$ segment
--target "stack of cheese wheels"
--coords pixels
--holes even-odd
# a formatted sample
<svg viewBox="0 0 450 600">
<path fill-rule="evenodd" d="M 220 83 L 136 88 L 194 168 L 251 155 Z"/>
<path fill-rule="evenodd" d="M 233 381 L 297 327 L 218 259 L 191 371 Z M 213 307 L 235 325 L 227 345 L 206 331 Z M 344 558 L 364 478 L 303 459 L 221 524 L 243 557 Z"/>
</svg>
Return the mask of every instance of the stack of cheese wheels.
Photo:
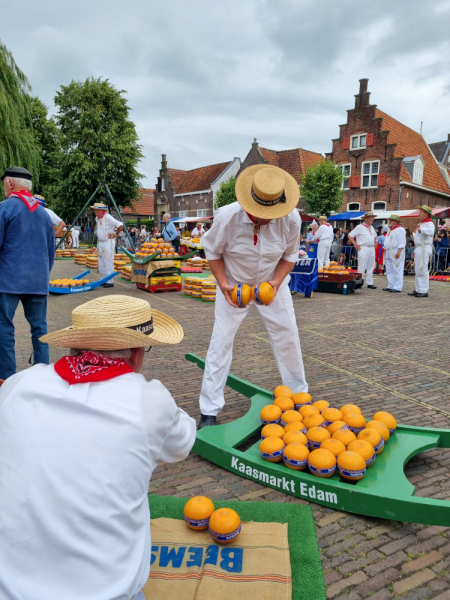
<svg viewBox="0 0 450 600">
<path fill-rule="evenodd" d="M 91 269 L 97 269 L 98 267 L 98 258 L 96 255 L 92 255 L 92 254 L 88 256 L 86 260 L 86 266 L 87 266 Z"/>
<path fill-rule="evenodd" d="M 199 278 L 192 278 L 192 294 L 191 292 L 192 297 L 198 298 L 202 299 L 202 289 L 203 279 Z"/>
<path fill-rule="evenodd" d="M 192 267 L 201 268 L 202 268 L 203 264 L 203 260 L 202 258 L 198 256 L 194 256 L 193 258 L 192 256 Z"/>
<path fill-rule="evenodd" d="M 77 255 L 78 251 L 78 249 L 76 248 L 74 249 L 70 249 L 71 256 L 74 257 Z"/>
<path fill-rule="evenodd" d="M 121 274 L 122 278 L 127 280 L 130 281 L 131 281 L 131 272 L 132 268 L 131 265 L 127 265 L 121 268 Z"/>
<path fill-rule="evenodd" d="M 216 298 L 216 285 L 215 281 L 208 278 L 202 282 L 202 299 L 207 302 L 214 302 Z"/>
<path fill-rule="evenodd" d="M 76 264 L 85 265 L 86 263 L 86 256 L 83 254 L 76 254 L 75 257 L 75 262 Z"/>
<path fill-rule="evenodd" d="M 57 258 L 61 258 L 63 255 L 63 251 L 64 253 L 63 249 L 58 249 L 55 251 L 55 255 Z"/>
<path fill-rule="evenodd" d="M 190 296 L 192 295 L 193 285 L 193 277 L 186 277 L 184 280 L 184 286 L 183 293 L 186 295 Z"/>
<path fill-rule="evenodd" d="M 65 258 L 68 258 L 72 256 L 71 253 L 70 249 L 67 249 L 63 250 L 62 256 Z"/>
<path fill-rule="evenodd" d="M 120 271 L 122 267 L 126 266 L 127 262 L 121 258 L 122 259 L 114 259 L 113 265 L 115 271 Z"/>
<path fill-rule="evenodd" d="M 205 269 L 209 270 L 209 261 L 206 259 L 202 259 L 202 268 Z"/>
</svg>

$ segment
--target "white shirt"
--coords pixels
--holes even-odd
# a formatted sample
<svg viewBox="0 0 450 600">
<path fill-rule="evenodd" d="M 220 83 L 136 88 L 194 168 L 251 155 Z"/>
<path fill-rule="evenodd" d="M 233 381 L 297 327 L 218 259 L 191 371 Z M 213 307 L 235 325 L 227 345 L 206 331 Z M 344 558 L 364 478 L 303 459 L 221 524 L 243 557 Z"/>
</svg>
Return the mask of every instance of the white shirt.
<svg viewBox="0 0 450 600">
<path fill-rule="evenodd" d="M 192 237 L 199 237 L 205 234 L 205 231 L 203 227 L 202 226 L 199 230 L 196 226 L 192 231 L 192 233 L 191 231 Z"/>
<path fill-rule="evenodd" d="M 46 207 L 44 207 L 44 209 L 50 217 L 53 225 L 57 227 L 58 227 L 62 220 L 59 216 L 58 216 L 50 209 Z"/>
<path fill-rule="evenodd" d="M 431 220 L 430 222 L 423 222 L 419 223 L 421 231 L 416 230 L 414 237 L 415 241 L 415 245 L 418 246 L 422 245 L 422 243 L 427 244 L 432 244 L 435 232 L 435 228 L 434 224 Z"/>
<path fill-rule="evenodd" d="M 208 260 L 224 259 L 226 273 L 230 285 L 245 283 L 251 286 L 259 282 L 271 280 L 280 259 L 295 263 L 298 259 L 301 218 L 296 209 L 286 216 L 272 221 L 260 227 L 257 244 L 254 245 L 253 223 L 237 201 L 229 205 L 222 207 L 216 211 L 213 225 L 202 238 L 202 245 Z M 289 274 L 283 281 L 282 286 L 287 285 L 290 278 Z"/>
<path fill-rule="evenodd" d="M 321 225 L 316 232 L 313 239 L 314 242 L 322 240 L 329 239 L 333 240 L 334 239 L 333 228 L 328 223 L 324 223 L 326 224 Z"/>
<path fill-rule="evenodd" d="M 158 460 L 176 463 L 187 456 L 195 440 L 195 421 L 177 406 L 169 391 L 157 379 L 147 382 L 142 375 L 130 373 L 102 382 L 70 385 L 56 374 L 52 365 L 38 364 L 9 378 L 0 389 L 0 597 L 4 600 L 44 599 L 49 600 L 127 600 L 140 591 L 149 577 L 151 546 L 150 517 L 147 493 L 150 478 Z"/>
<path fill-rule="evenodd" d="M 384 246 L 385 250 L 391 253 L 395 254 L 399 248 L 403 250 L 406 246 L 406 231 L 401 225 L 400 227 L 396 227 L 388 232 L 385 238 Z"/>
<path fill-rule="evenodd" d="M 374 247 L 377 236 L 375 229 L 371 226 L 366 226 L 363 222 L 357 226 L 348 234 L 358 245 L 363 246 L 369 246 Z"/>
<path fill-rule="evenodd" d="M 96 219 L 96 229 L 98 241 L 103 242 L 108 241 L 108 234 L 114 233 L 116 229 L 122 226 L 122 223 L 106 212 L 100 220 L 97 216 Z"/>
</svg>

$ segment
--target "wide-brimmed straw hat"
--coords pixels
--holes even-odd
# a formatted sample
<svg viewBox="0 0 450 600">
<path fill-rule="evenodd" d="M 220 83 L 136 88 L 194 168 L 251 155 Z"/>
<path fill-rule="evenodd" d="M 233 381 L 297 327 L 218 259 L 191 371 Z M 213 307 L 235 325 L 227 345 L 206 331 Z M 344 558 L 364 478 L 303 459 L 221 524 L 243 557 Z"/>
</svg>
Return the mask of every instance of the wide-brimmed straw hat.
<svg viewBox="0 0 450 600">
<path fill-rule="evenodd" d="M 100 297 L 85 303 L 75 308 L 72 312 L 73 326 L 45 335 L 39 339 L 43 342 L 66 348 L 97 350 L 115 350 L 166 344 L 175 344 L 180 342 L 184 335 L 182 327 L 174 320 L 160 311 L 152 310 L 149 303 L 145 300 L 123 295 L 114 295 L 105 297 Z"/>
<path fill-rule="evenodd" d="M 325 221 L 329 219 L 327 218 L 329 217 L 325 216 L 322 215 L 318 217 L 318 221 L 325 220 Z"/>
<path fill-rule="evenodd" d="M 389 216 L 388 220 L 394 220 L 399 222 L 401 221 L 401 217 L 397 215 L 393 214 Z"/>
<path fill-rule="evenodd" d="M 362 219 L 364 219 L 368 217 L 376 217 L 376 216 L 373 212 L 369 211 L 370 212 L 366 212 L 362 217 Z"/>
<path fill-rule="evenodd" d="M 419 210 L 423 210 L 423 211 L 428 213 L 428 214 L 432 215 L 432 208 L 427 205 L 422 205 L 418 207 Z"/>
<path fill-rule="evenodd" d="M 259 164 L 245 168 L 237 179 L 235 190 L 237 199 L 242 208 L 252 216 L 263 219 L 276 219 L 287 215 L 295 209 L 298 203 L 300 194 L 298 183 L 289 173 L 275 166 Z"/>
<path fill-rule="evenodd" d="M 107 205 L 103 203 L 93 203 L 95 204 L 89 207 L 93 209 L 96 210 L 107 210 Z"/>
</svg>

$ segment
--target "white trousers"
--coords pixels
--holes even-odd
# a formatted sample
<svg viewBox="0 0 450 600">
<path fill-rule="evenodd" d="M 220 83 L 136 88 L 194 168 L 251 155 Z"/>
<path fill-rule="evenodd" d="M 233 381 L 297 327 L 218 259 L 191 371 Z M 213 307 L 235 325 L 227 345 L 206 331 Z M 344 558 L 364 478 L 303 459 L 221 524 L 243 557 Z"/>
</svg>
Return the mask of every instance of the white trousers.
<svg viewBox="0 0 450 600">
<path fill-rule="evenodd" d="M 299 336 L 293 304 L 289 286 L 285 285 L 278 292 L 273 303 L 268 306 L 260 306 L 253 303 L 244 308 L 233 308 L 226 300 L 218 286 L 216 294 L 215 319 L 213 331 L 206 359 L 205 369 L 200 397 L 200 410 L 203 415 L 217 415 L 222 409 L 225 403 L 224 389 L 232 361 L 234 339 L 240 325 L 245 318 L 251 306 L 255 306 L 269 334 L 269 340 L 281 378 L 282 384 L 291 388 L 295 393 L 308 391 L 308 386 L 306 382 Z M 280 383 L 274 382 L 274 387 Z"/>
<path fill-rule="evenodd" d="M 397 258 L 397 266 L 395 265 L 394 260 L 389 250 L 385 250 L 385 264 L 386 272 L 388 283 L 388 288 L 400 291 L 402 291 L 405 260 L 405 255 L 404 251 L 398 260 Z"/>
<path fill-rule="evenodd" d="M 364 274 L 366 271 L 366 281 L 367 285 L 373 285 L 373 272 L 375 264 L 375 248 L 372 246 L 362 246 L 358 253 L 358 272 Z"/>
<path fill-rule="evenodd" d="M 72 234 L 72 248 L 79 248 L 79 238 L 77 237 L 75 238 Z"/>
<path fill-rule="evenodd" d="M 319 241 L 318 246 L 317 256 L 318 260 L 318 268 L 323 268 L 324 263 L 328 267 L 330 260 L 330 252 L 332 243 L 332 239 L 325 239 Z"/>
<path fill-rule="evenodd" d="M 98 266 L 99 272 L 101 279 L 113 273 L 114 271 L 114 264 L 115 244 L 114 240 L 109 239 L 104 242 L 98 241 L 97 245 L 98 261 Z M 113 283 L 113 279 L 111 279 L 106 282 L 109 283 Z"/>
<path fill-rule="evenodd" d="M 419 293 L 427 293 L 429 289 L 429 261 L 432 251 L 432 246 L 427 244 L 424 247 L 423 261 L 421 260 L 422 246 L 420 245 L 415 248 L 414 253 L 415 277 L 415 291 Z M 422 268 L 419 267 L 422 261 Z"/>
</svg>

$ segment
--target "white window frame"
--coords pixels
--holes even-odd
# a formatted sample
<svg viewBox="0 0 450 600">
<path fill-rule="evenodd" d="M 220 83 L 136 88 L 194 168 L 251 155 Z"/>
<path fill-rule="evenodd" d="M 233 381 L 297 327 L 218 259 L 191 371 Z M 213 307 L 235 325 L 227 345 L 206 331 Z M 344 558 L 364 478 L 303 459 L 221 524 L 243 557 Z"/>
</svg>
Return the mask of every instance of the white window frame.
<svg viewBox="0 0 450 600">
<path fill-rule="evenodd" d="M 356 202 L 352 202 L 347 204 L 347 212 L 360 212 L 360 203 Z M 359 207 L 356 209 L 350 209 L 351 204 L 352 205 L 356 205 Z"/>
<path fill-rule="evenodd" d="M 378 177 L 380 173 L 380 160 L 373 160 L 371 161 L 366 161 L 362 162 L 361 167 L 361 184 L 360 189 L 374 189 L 378 188 Z M 370 174 L 364 174 L 364 165 L 369 164 L 371 165 L 376 163 L 378 164 L 378 168 L 376 173 L 372 173 L 372 167 L 370 167 Z M 378 176 L 377 177 L 377 185 L 371 185 L 371 180 L 374 175 Z M 364 177 L 369 176 L 369 185 L 364 187 Z"/>
<path fill-rule="evenodd" d="M 350 150 L 354 150 L 363 149 L 367 147 L 367 133 L 359 133 L 361 134 L 357 134 L 350 137 Z M 361 137 L 365 137 L 364 144 L 365 145 L 361 145 Z M 353 140 L 356 139 L 357 137 L 357 145 L 353 147 Z"/>
<path fill-rule="evenodd" d="M 208 209 L 197 209 L 197 218 L 206 217 L 208 216 Z"/>
<path fill-rule="evenodd" d="M 413 173 L 413 183 L 415 183 L 419 185 L 423 185 L 423 181 L 424 165 L 421 157 L 414 162 Z"/>
<path fill-rule="evenodd" d="M 371 208 L 372 212 L 375 211 L 386 211 L 387 207 L 387 206 L 386 202 L 380 201 L 376 201 L 372 203 L 372 207 Z M 378 204 L 382 204 L 385 206 L 382 208 L 377 208 L 374 206 Z"/>
<path fill-rule="evenodd" d="M 344 179 L 341 186 L 341 190 L 345 191 L 350 189 L 349 186 L 349 179 L 351 176 L 351 163 L 341 163 L 343 164 L 339 164 L 340 170 L 341 168 L 341 173 L 344 177 Z M 349 168 L 349 173 L 348 175 L 344 175 L 343 171 L 345 166 L 346 167 L 348 166 Z M 348 184 L 347 188 L 344 185 L 346 181 Z"/>
<path fill-rule="evenodd" d="M 181 218 L 187 218 L 188 216 L 189 211 L 187 210 L 185 211 L 179 211 L 178 216 Z"/>
</svg>

